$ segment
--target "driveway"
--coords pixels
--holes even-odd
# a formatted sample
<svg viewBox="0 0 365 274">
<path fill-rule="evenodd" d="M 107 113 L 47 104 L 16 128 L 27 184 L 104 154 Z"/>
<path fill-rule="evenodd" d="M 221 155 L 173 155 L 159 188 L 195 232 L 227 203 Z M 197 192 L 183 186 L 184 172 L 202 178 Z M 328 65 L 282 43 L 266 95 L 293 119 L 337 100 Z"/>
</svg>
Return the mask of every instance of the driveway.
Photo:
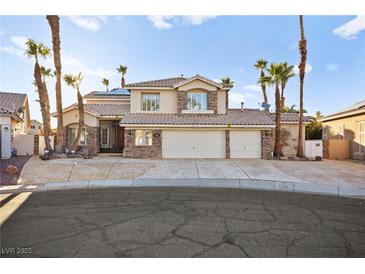
<svg viewBox="0 0 365 274">
<path fill-rule="evenodd" d="M 20 184 L 39 184 L 51 182 L 59 182 L 93 180 L 127 179 L 144 178 L 205 178 L 270 180 L 334 185 L 339 186 L 365 187 L 365 165 L 348 161 L 336 161 L 332 160 L 316 161 L 275 161 L 256 159 L 174 159 L 125 159 L 118 157 L 112 157 L 104 156 L 86 160 L 82 159 L 59 159 L 47 161 L 43 161 L 36 157 L 32 158 L 23 170 Z"/>
<path fill-rule="evenodd" d="M 1 256 L 8 257 L 365 257 L 365 205 L 363 200 L 293 193 L 230 189 L 152 188 L 116 188 L 114 189 L 75 190 L 31 193 L 28 198 L 5 222 L 1 227 Z M 12 212 L 11 205 L 18 206 L 17 198 L 8 197 L 4 194 L 0 198 L 4 198 L 4 210 Z M 17 250 L 23 252 L 16 254 L 11 250 Z"/>
</svg>

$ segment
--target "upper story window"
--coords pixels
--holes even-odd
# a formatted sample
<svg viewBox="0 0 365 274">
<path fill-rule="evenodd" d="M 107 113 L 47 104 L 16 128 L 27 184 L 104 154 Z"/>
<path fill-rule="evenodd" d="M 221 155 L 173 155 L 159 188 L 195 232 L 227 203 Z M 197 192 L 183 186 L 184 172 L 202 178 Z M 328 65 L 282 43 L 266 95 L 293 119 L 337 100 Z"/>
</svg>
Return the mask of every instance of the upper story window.
<svg viewBox="0 0 365 274">
<path fill-rule="evenodd" d="M 197 93 L 195 92 L 191 92 L 187 94 L 188 96 L 187 101 L 187 108 L 190 110 L 207 110 L 208 101 L 208 97 L 206 92 Z"/>
<path fill-rule="evenodd" d="M 142 94 L 142 111 L 159 111 L 160 109 L 160 95 L 158 94 Z"/>
<path fill-rule="evenodd" d="M 31 125 L 31 129 L 35 129 L 35 125 Z"/>
</svg>

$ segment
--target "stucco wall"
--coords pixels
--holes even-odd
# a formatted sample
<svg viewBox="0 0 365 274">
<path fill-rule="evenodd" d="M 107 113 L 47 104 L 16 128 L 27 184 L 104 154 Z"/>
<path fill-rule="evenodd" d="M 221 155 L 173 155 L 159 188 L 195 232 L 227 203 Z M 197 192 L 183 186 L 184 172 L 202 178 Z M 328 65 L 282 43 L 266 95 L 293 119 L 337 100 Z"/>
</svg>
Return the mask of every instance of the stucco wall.
<svg viewBox="0 0 365 274">
<path fill-rule="evenodd" d="M 353 158 L 353 154 L 359 152 L 360 148 L 360 121 L 365 122 L 365 114 L 357 115 L 358 116 L 347 117 L 330 121 L 323 122 L 323 127 L 328 126 L 327 135 L 327 139 L 339 139 L 340 125 L 344 123 L 344 139 L 350 139 L 350 157 Z"/>
<path fill-rule="evenodd" d="M 131 92 L 130 109 L 131 113 L 138 113 L 142 112 L 142 103 L 141 99 L 142 97 L 142 93 L 159 93 L 160 95 L 160 113 L 177 113 L 177 97 L 176 90 L 161 90 L 155 89 L 157 90 L 132 90 Z"/>
<path fill-rule="evenodd" d="M 73 109 L 73 110 L 68 111 L 63 114 L 63 118 L 64 126 L 75 123 L 78 123 L 79 116 L 78 115 L 78 111 L 77 109 Z M 99 121 L 97 117 L 92 115 L 88 113 L 85 113 L 85 124 L 88 126 L 94 127 L 98 127 L 99 125 Z"/>
<path fill-rule="evenodd" d="M 291 157 L 292 157 L 296 156 L 298 143 L 298 137 L 299 125 L 297 124 L 282 124 L 282 129 L 285 129 L 289 131 L 290 133 L 290 135 L 287 142 L 290 144 L 282 149 L 284 156 Z M 305 137 L 305 126 L 303 126 L 303 133 Z M 303 145 L 304 147 L 304 143 L 303 141 Z"/>
<path fill-rule="evenodd" d="M 218 90 L 217 95 L 217 113 L 220 114 L 225 114 L 226 112 L 226 93 L 227 93 L 226 91 Z"/>
</svg>

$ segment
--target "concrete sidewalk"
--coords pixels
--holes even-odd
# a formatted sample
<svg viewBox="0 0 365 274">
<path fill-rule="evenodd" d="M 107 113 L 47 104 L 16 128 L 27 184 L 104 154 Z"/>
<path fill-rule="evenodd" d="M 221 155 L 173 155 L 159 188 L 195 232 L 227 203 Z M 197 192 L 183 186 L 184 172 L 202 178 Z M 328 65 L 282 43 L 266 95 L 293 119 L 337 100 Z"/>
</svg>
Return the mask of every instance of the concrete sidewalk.
<svg viewBox="0 0 365 274">
<path fill-rule="evenodd" d="M 307 183 L 282 181 L 243 179 L 211 179 L 207 178 L 195 179 L 182 178 L 172 179 L 141 178 L 137 179 L 126 179 L 104 180 L 96 180 L 74 181 L 46 183 L 42 184 L 30 185 L 0 186 L 0 193 L 10 193 L 31 192 L 76 189 L 89 189 L 115 187 L 125 188 L 138 187 L 185 187 L 208 188 L 220 188 L 243 189 L 290 192 L 318 194 L 342 197 L 349 197 L 365 199 L 365 188 L 349 186 L 338 186 L 325 184 Z"/>
</svg>

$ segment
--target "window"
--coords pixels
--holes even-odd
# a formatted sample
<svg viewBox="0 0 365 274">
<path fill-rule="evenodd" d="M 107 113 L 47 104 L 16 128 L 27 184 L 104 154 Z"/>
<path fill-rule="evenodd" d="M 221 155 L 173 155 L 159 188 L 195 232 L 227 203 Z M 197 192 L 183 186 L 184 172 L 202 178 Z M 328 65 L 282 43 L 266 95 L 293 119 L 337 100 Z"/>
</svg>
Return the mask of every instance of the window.
<svg viewBox="0 0 365 274">
<path fill-rule="evenodd" d="M 135 145 L 138 146 L 152 146 L 152 130 L 135 130 Z"/>
<path fill-rule="evenodd" d="M 360 131 L 359 133 L 360 139 L 359 152 L 361 153 L 365 153 L 365 122 L 360 122 Z"/>
<path fill-rule="evenodd" d="M 194 93 L 190 92 L 192 93 L 188 93 L 188 106 L 187 106 L 189 110 L 207 110 L 207 93 Z"/>
<path fill-rule="evenodd" d="M 160 109 L 160 95 L 158 94 L 142 94 L 142 111 L 159 111 Z"/>
<path fill-rule="evenodd" d="M 339 127 L 339 132 L 338 136 L 339 134 L 339 139 L 344 139 L 344 133 L 345 125 L 344 124 L 340 124 Z"/>
<path fill-rule="evenodd" d="M 68 132 L 68 144 L 70 145 L 74 143 L 76 138 L 77 134 L 78 127 L 76 126 L 72 126 L 74 127 L 69 127 Z M 87 128 L 83 127 L 82 130 L 79 144 L 82 145 L 87 145 L 87 134 L 88 136 Z"/>
<path fill-rule="evenodd" d="M 35 129 L 35 125 L 31 125 L 31 129 Z"/>
</svg>

